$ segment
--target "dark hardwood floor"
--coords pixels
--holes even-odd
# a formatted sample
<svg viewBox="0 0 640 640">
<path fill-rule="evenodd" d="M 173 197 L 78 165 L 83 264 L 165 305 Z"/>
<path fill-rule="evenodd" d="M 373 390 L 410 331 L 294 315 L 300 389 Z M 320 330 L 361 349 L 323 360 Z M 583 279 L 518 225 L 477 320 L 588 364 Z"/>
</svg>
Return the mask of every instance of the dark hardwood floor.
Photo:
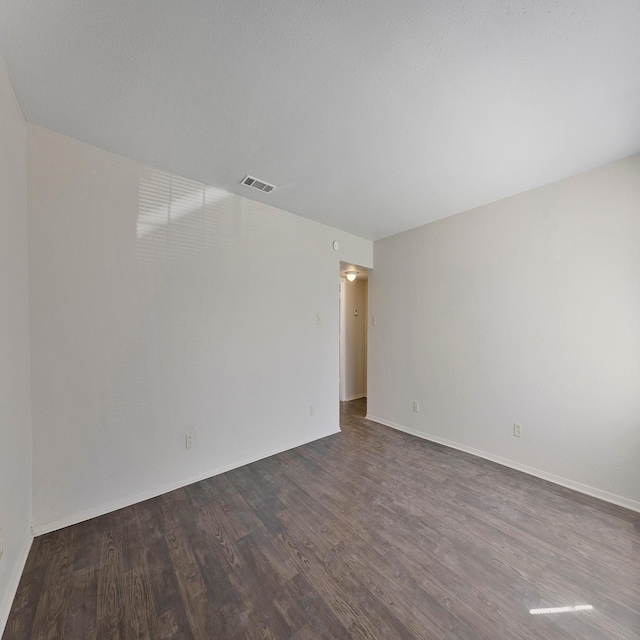
<svg viewBox="0 0 640 640">
<path fill-rule="evenodd" d="M 215 639 L 267 638 L 304 640 L 355 638 L 383 640 L 401 638 L 478 640 L 517 639 L 640 639 L 640 516 L 492 463 L 365 421 L 364 399 L 342 406 L 343 432 L 99 518 L 37 538 L 33 544 L 3 640 L 48 639 L 182 638 Z M 533 615 L 531 609 L 589 605 L 593 609 Z"/>
</svg>

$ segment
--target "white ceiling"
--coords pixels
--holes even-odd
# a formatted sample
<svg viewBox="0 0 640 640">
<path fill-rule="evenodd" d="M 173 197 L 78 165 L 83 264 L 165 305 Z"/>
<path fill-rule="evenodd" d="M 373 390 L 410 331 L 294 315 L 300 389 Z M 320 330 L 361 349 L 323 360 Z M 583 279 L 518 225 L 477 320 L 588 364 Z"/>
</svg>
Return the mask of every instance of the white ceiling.
<svg viewBox="0 0 640 640">
<path fill-rule="evenodd" d="M 151 1 L 111 0 L 0 0 L 0 47 L 27 120 L 133 159 L 261 201 L 373 240 L 640 152 L 640 2 L 636 0 L 284 0 L 157 0 Z M 247 173 L 280 186 L 273 194 L 265 195 L 238 184 Z"/>
</svg>

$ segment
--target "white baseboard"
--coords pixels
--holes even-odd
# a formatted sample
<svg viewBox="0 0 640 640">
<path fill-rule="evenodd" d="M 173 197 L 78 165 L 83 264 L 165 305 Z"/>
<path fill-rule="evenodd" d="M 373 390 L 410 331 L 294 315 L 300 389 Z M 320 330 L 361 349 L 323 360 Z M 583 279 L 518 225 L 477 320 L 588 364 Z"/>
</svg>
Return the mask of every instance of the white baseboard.
<svg viewBox="0 0 640 640">
<path fill-rule="evenodd" d="M 237 460 L 233 463 L 201 472 L 193 476 L 167 483 L 163 483 L 147 490 L 128 495 L 120 498 L 85 509 L 59 519 L 38 525 L 32 526 L 33 535 L 37 537 L 117 510 L 158 496 L 163 494 L 257 461 L 340 432 L 339 427 L 321 435 L 309 439 L 305 439 L 293 445 L 264 452 L 255 456 Z"/>
<path fill-rule="evenodd" d="M 346 397 L 345 401 L 350 401 L 358 399 L 367 397 L 367 393 L 360 393 L 362 394 L 357 394 L 350 396 Z"/>
<path fill-rule="evenodd" d="M 3 635 L 13 602 L 18 589 L 19 584 L 27 559 L 33 540 L 33 534 L 29 531 L 14 565 L 6 593 L 0 605 L 0 638 Z"/>
<path fill-rule="evenodd" d="M 573 490 L 640 513 L 640 502 L 562 477 L 480 450 L 435 436 L 367 414 L 366 419 L 370 420 L 417 437 L 461 451 L 499 464 Z"/>
</svg>

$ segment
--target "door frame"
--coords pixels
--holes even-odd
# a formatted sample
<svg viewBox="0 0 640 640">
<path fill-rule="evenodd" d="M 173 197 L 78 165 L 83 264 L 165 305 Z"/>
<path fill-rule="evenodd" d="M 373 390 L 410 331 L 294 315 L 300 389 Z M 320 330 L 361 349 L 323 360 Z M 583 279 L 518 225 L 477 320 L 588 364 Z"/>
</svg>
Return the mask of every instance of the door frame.
<svg viewBox="0 0 640 640">
<path fill-rule="evenodd" d="M 345 340 L 346 318 L 345 295 L 346 279 L 341 277 L 339 287 L 339 401 L 346 401 L 346 375 Z"/>
</svg>

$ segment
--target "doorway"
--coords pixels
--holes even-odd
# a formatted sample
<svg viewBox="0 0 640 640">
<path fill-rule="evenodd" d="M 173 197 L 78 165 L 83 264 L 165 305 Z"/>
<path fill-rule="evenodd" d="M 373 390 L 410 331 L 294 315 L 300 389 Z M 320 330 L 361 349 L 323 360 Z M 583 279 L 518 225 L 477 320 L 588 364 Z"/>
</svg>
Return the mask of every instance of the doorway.
<svg viewBox="0 0 640 640">
<path fill-rule="evenodd" d="M 340 262 L 340 293 L 339 297 L 340 321 L 339 335 L 340 351 L 340 401 L 346 402 L 367 397 L 367 368 L 368 292 L 368 270 L 362 267 Z"/>
</svg>

